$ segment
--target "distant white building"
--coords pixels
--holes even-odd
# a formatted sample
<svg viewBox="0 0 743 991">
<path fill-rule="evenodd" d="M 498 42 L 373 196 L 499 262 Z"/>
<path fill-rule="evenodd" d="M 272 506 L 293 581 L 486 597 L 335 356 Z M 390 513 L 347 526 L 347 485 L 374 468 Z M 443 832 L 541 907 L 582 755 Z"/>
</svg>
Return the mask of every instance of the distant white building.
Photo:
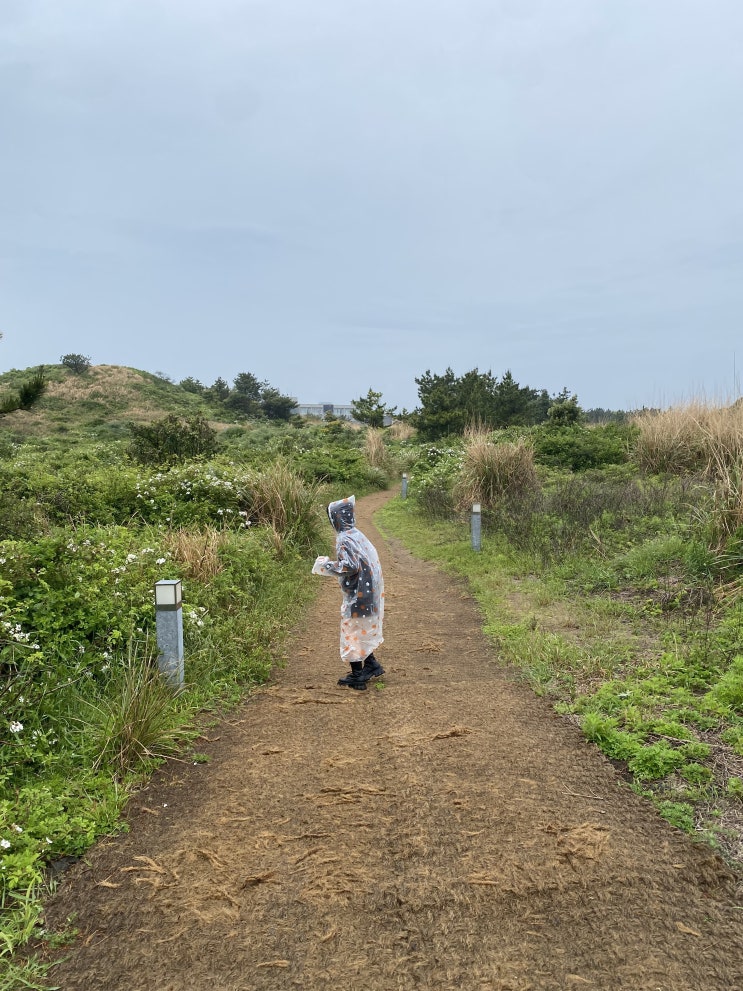
<svg viewBox="0 0 743 991">
<path fill-rule="evenodd" d="M 339 418 L 353 419 L 351 404 L 318 403 L 316 404 L 303 404 L 298 402 L 293 411 L 294 414 L 302 416 L 313 416 L 323 419 L 327 413 Z"/>
</svg>

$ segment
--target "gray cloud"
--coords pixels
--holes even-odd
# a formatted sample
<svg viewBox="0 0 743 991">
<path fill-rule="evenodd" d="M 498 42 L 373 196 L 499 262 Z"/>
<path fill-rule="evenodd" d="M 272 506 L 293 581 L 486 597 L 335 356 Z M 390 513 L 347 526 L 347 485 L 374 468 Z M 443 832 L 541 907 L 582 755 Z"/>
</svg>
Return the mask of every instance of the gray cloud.
<svg viewBox="0 0 743 991">
<path fill-rule="evenodd" d="M 306 400 L 346 401 L 373 386 L 398 405 L 416 405 L 415 376 L 427 369 L 485 367 L 554 392 L 567 384 L 587 406 L 640 406 L 699 391 L 728 391 L 743 298 L 740 268 L 743 242 L 743 133 L 738 125 L 743 79 L 739 49 L 743 10 L 734 0 L 598 3 L 593 0 L 428 0 L 362 2 L 278 0 L 117 0 L 103 5 L 87 0 L 6 0 L 0 11 L 0 298 L 0 368 L 55 361 L 64 351 L 209 381 L 248 369 Z"/>
</svg>

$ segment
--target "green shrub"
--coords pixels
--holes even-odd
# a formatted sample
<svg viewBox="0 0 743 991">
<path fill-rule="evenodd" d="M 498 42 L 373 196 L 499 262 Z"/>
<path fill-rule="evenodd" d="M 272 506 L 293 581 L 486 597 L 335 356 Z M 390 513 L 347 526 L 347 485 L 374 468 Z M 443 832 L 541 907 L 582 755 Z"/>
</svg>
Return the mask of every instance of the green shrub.
<svg viewBox="0 0 743 991">
<path fill-rule="evenodd" d="M 2 489 L 0 493 L 0 540 L 29 538 L 44 528 L 46 522 L 43 514 L 32 500 L 21 497 L 15 492 L 10 489 Z"/>
<path fill-rule="evenodd" d="M 709 744 L 698 741 L 691 741 L 680 748 L 681 752 L 686 759 L 692 761 L 699 761 L 707 759 L 711 756 L 712 750 Z"/>
<path fill-rule="evenodd" d="M 433 519 L 448 519 L 455 513 L 453 489 L 461 468 L 461 450 L 429 446 L 416 461 L 411 472 L 409 487 L 409 493 L 421 510 Z"/>
<path fill-rule="evenodd" d="M 132 440 L 129 449 L 130 456 L 136 461 L 142 464 L 165 464 L 213 454 L 217 448 L 217 433 L 208 423 L 202 414 L 196 414 L 190 417 L 182 417 L 172 414 L 152 424 L 140 425 L 133 423 L 129 425 Z"/>
<path fill-rule="evenodd" d="M 628 763 L 629 769 L 638 780 L 650 780 L 662 778 L 684 765 L 684 755 L 664 740 L 654 744 L 639 747 Z"/>
<path fill-rule="evenodd" d="M 675 802 L 668 800 L 662 800 L 657 803 L 657 808 L 661 816 L 673 825 L 687 833 L 694 833 L 694 809 L 692 805 L 684 802 Z"/>
<path fill-rule="evenodd" d="M 378 470 L 371 467 L 360 449 L 340 447 L 336 449 L 330 447 L 326 445 L 301 450 L 291 456 L 291 464 L 307 481 L 328 485 L 343 485 L 354 490 L 379 487 L 380 474 Z"/>
<path fill-rule="evenodd" d="M 618 721 L 614 718 L 602 715 L 595 712 L 588 712 L 582 717 L 581 728 L 587 738 L 598 745 L 605 754 L 613 759 L 627 761 L 631 759 L 638 751 L 638 741 L 634 736 L 618 729 Z"/>
<path fill-rule="evenodd" d="M 685 764 L 681 767 L 679 772 L 681 776 L 691 784 L 700 785 L 709 783 L 713 778 L 713 774 L 710 769 L 696 762 L 690 762 Z"/>
<path fill-rule="evenodd" d="M 721 740 L 730 746 L 733 751 L 743 757 L 743 726 L 734 726 L 724 730 L 721 734 Z"/>
<path fill-rule="evenodd" d="M 606 425 L 586 426 L 576 424 L 569 426 L 542 425 L 532 428 L 531 435 L 535 462 L 549 467 L 579 471 L 611 465 L 625 464 L 629 458 L 629 451 L 635 432 L 633 428 L 623 424 L 611 423 Z"/>
</svg>

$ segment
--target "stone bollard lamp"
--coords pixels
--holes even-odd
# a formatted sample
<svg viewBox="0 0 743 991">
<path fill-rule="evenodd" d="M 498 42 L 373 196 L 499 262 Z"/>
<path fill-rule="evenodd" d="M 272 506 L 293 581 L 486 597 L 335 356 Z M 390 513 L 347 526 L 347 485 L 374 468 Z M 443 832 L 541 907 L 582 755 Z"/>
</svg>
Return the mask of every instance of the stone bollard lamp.
<svg viewBox="0 0 743 991">
<path fill-rule="evenodd" d="M 406 473 L 402 473 L 402 482 L 401 495 L 402 499 L 407 499 L 408 481 L 408 477 Z"/>
<path fill-rule="evenodd" d="M 471 520 L 471 545 L 473 550 L 479 552 L 481 549 L 481 507 L 480 503 L 474 503 L 472 507 Z"/>
<path fill-rule="evenodd" d="M 160 671 L 170 686 L 176 691 L 184 687 L 184 656 L 182 606 L 182 584 L 180 580 L 160 580 L 155 585 L 156 627 L 157 641 L 159 650 L 158 665 Z"/>
</svg>

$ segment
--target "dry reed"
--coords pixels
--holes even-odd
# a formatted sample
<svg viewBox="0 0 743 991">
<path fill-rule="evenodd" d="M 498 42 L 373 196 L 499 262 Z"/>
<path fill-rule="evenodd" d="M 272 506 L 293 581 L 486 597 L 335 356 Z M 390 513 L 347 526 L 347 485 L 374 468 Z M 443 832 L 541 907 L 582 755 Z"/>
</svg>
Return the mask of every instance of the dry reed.
<svg viewBox="0 0 743 991">
<path fill-rule="evenodd" d="M 659 412 L 645 412 L 637 415 L 634 421 L 641 430 L 634 449 L 634 459 L 640 467 L 649 472 L 679 474 L 699 473 L 713 485 L 713 499 L 708 513 L 712 545 L 721 550 L 728 539 L 743 523 L 743 403 L 739 400 L 731 405 L 723 406 L 694 402 Z"/>
<path fill-rule="evenodd" d="M 413 426 L 405 421 L 400 420 L 392 423 L 387 431 L 391 439 L 398 441 L 405 441 L 409 440 L 415 436 L 417 432 Z"/>
<path fill-rule="evenodd" d="M 164 536 L 165 547 L 182 566 L 186 576 L 201 581 L 208 581 L 218 574 L 223 568 L 219 553 L 227 538 L 225 533 L 212 527 L 207 527 L 201 530 L 188 530 L 182 529 L 171 531 Z"/>
<path fill-rule="evenodd" d="M 276 535 L 309 545 L 315 540 L 320 529 L 319 496 L 319 486 L 306 481 L 296 474 L 283 462 L 278 460 L 264 470 L 253 474 L 248 484 L 242 491 L 242 499 L 244 507 L 253 521 L 271 528 Z"/>
<path fill-rule="evenodd" d="M 646 411 L 636 415 L 633 421 L 640 431 L 634 450 L 634 459 L 640 467 L 649 472 L 680 474 L 699 472 L 710 478 L 722 478 L 731 467 L 742 464 L 743 456 L 743 403 L 737 402 L 729 406 L 712 406 L 698 401 L 659 412 Z"/>
<path fill-rule="evenodd" d="M 513 442 L 493 443 L 488 433 L 480 429 L 472 428 L 465 433 L 465 447 L 460 475 L 455 487 L 454 496 L 457 507 L 461 509 L 469 508 L 474 502 L 479 502 L 485 510 L 491 508 L 504 498 L 513 498 L 537 490 L 539 485 L 535 467 L 533 449 L 524 437 Z"/>
<path fill-rule="evenodd" d="M 364 447 L 364 453 L 367 461 L 370 466 L 385 472 L 389 466 L 390 460 L 389 453 L 385 445 L 383 430 L 369 427 L 366 433 Z"/>
</svg>

